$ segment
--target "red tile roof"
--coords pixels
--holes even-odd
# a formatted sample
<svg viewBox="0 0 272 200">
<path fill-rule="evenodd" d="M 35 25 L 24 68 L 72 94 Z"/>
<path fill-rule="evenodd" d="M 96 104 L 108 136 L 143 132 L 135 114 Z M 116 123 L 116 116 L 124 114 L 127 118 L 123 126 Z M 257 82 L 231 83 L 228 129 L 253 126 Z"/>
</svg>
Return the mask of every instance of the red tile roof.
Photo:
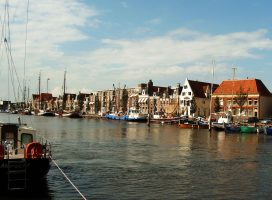
<svg viewBox="0 0 272 200">
<path fill-rule="evenodd" d="M 242 89 L 243 92 L 249 94 L 258 94 L 261 96 L 271 96 L 271 94 L 269 90 L 266 87 L 261 80 L 257 79 L 246 79 L 242 80 L 227 80 L 223 81 L 213 94 L 214 95 L 218 95 L 222 94 L 227 95 L 235 94 L 239 94 L 241 89 Z"/>
<path fill-rule="evenodd" d="M 190 86 L 195 97 L 202 98 L 207 98 L 205 94 L 205 92 L 206 94 L 208 87 L 210 92 L 211 84 L 212 83 L 202 82 L 198 81 L 188 80 Z M 215 91 L 215 89 L 220 85 L 216 84 L 213 84 L 213 91 Z"/>
</svg>

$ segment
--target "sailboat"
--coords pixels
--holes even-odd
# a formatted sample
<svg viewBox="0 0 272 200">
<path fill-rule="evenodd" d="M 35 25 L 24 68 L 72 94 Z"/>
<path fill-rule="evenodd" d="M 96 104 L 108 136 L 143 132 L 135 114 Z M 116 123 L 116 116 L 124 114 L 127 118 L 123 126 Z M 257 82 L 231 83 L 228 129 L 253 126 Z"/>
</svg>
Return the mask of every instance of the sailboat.
<svg viewBox="0 0 272 200">
<path fill-rule="evenodd" d="M 0 122 L 0 190 L 6 190 L 10 191 L 17 190 L 24 190 L 28 188 L 28 186 L 34 182 L 38 184 L 47 174 L 51 165 L 51 147 L 50 143 L 38 136 L 37 131 L 33 128 L 21 123 L 20 117 L 16 123 L 8 122 Z M 10 39 L 9 34 L 10 33 L 9 26 L 3 26 L 4 39 L 3 44 L 4 44 L 8 60 L 9 75 L 10 80 L 15 81 L 17 77 L 14 74 L 15 68 L 11 51 Z M 9 18 L 4 18 L 2 23 L 9 24 Z M 6 5 L 5 13 L 8 11 L 8 5 Z M 8 17 L 8 12 L 4 15 Z M 5 4 L 8 4 L 7 0 Z M 14 84 L 12 84 L 13 88 Z"/>
</svg>

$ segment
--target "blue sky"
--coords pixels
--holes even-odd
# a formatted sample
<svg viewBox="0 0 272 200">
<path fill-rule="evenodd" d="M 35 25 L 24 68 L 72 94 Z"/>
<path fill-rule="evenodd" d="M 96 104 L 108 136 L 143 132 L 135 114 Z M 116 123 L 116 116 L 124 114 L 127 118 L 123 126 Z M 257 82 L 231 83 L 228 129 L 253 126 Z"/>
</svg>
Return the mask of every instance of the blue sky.
<svg viewBox="0 0 272 200">
<path fill-rule="evenodd" d="M 136 87 L 138 83 L 146 82 L 151 78 L 155 85 L 165 86 L 183 84 L 186 77 L 193 80 L 206 81 L 211 81 L 212 60 L 215 60 L 215 82 L 220 84 L 223 80 L 232 78 L 232 68 L 237 67 L 236 78 L 257 78 L 262 80 L 268 88 L 272 90 L 271 72 L 272 60 L 272 16 L 270 11 L 272 2 L 268 0 L 255 1 L 241 0 L 127 0 L 120 1 L 116 0 L 47 0 L 29 1 L 28 38 L 26 44 L 26 79 L 32 93 L 37 92 L 39 71 L 42 76 L 42 91 L 46 93 L 46 79 L 51 78 L 48 82 L 49 90 L 56 96 L 62 93 L 63 77 L 64 71 L 67 70 L 67 91 L 76 93 L 80 92 L 88 92 L 106 89 L 112 89 L 112 84 L 123 86 L 125 84 L 129 87 Z M 12 0 L 10 4 L 10 19 L 11 39 L 16 67 L 22 80 L 25 43 L 26 9 L 27 0 Z M 5 79 L 5 61 L 0 61 L 1 70 L 0 75 L 1 79 Z M 1 25 L 4 20 L 3 14 L 5 1 L 1 0 Z M 6 90 L 4 86 L 0 86 L 1 94 L 0 98 L 5 99 Z M 3 45 L 0 53 L 4 51 Z"/>
</svg>

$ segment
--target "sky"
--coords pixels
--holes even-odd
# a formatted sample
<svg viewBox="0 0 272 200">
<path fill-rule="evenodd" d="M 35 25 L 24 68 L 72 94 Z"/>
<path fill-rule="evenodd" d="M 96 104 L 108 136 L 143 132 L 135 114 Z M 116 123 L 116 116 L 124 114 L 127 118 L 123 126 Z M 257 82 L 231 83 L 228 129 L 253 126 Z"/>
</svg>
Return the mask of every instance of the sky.
<svg viewBox="0 0 272 200">
<path fill-rule="evenodd" d="M 0 77 L 2 81 L 0 85 L 0 99 L 10 99 L 12 95 L 21 96 L 16 90 L 20 87 L 15 85 L 14 90 L 8 91 L 12 84 L 8 79 L 8 67 L 4 38 L 9 39 L 15 68 L 18 79 L 28 87 L 31 94 L 38 92 L 38 78 L 41 73 L 41 92 L 49 92 L 56 96 L 62 95 L 64 74 L 66 70 L 66 91 L 70 93 L 93 92 L 100 90 L 113 89 L 113 83 L 117 87 L 135 87 L 140 83 L 146 83 L 151 79 L 156 86 L 170 86 L 174 87 L 179 83 L 183 84 L 186 78 L 206 82 L 213 82 L 219 84 L 224 80 L 233 78 L 235 69 L 235 79 L 255 78 L 261 79 L 270 91 L 272 91 L 271 67 L 272 63 L 272 17 L 271 13 L 272 1 L 266 0 L 136 0 L 10 0 L 8 5 L 9 9 L 9 30 L 6 25 L 5 10 L 6 0 L 0 0 L 1 31 L 0 62 Z M 214 78 L 212 74 L 212 68 L 214 68 Z"/>
</svg>

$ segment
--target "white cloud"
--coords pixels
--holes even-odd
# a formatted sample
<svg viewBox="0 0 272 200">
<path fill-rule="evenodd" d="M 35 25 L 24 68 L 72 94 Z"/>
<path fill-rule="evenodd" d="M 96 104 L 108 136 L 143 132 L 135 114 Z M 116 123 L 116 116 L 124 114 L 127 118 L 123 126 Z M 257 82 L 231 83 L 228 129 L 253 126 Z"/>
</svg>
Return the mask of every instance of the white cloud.
<svg viewBox="0 0 272 200">
<path fill-rule="evenodd" d="M 100 21 L 96 18 L 100 12 L 74 0 L 45 0 L 43 1 L 30 1 L 27 48 L 27 73 L 33 93 L 37 90 L 38 74 L 41 69 L 43 79 L 50 77 L 50 89 L 55 95 L 62 90 L 64 69 L 67 69 L 67 84 L 68 92 L 76 92 L 111 88 L 113 83 L 122 83 L 132 88 L 141 82 L 147 82 L 150 78 L 158 85 L 174 85 L 178 82 L 182 83 L 186 77 L 203 81 L 209 81 L 211 76 L 210 72 L 212 59 L 216 59 L 216 78 L 218 82 L 230 74 L 226 73 L 233 61 L 248 59 L 258 59 L 262 57 L 261 50 L 272 50 L 272 40 L 266 36 L 267 31 L 263 29 L 250 32 L 241 32 L 213 35 L 187 29 L 181 29 L 173 30 L 159 36 L 141 39 L 127 38 L 116 39 L 106 38 L 100 41 L 102 47 L 92 50 L 70 54 L 64 46 L 72 42 L 76 44 L 83 41 L 87 41 L 91 36 L 84 33 L 81 28 L 86 26 L 99 25 Z M 25 28 L 25 20 L 20 16 L 25 16 L 25 9 L 21 0 L 16 3 L 16 14 L 11 15 L 14 20 L 11 25 L 12 43 L 14 49 L 15 61 L 20 67 L 19 74 L 22 74 L 22 69 L 24 54 Z M 3 70 L 0 78 L 6 77 Z M 41 83 L 44 90 L 45 81 Z M 1 91 L 6 90 L 1 85 Z"/>
</svg>

